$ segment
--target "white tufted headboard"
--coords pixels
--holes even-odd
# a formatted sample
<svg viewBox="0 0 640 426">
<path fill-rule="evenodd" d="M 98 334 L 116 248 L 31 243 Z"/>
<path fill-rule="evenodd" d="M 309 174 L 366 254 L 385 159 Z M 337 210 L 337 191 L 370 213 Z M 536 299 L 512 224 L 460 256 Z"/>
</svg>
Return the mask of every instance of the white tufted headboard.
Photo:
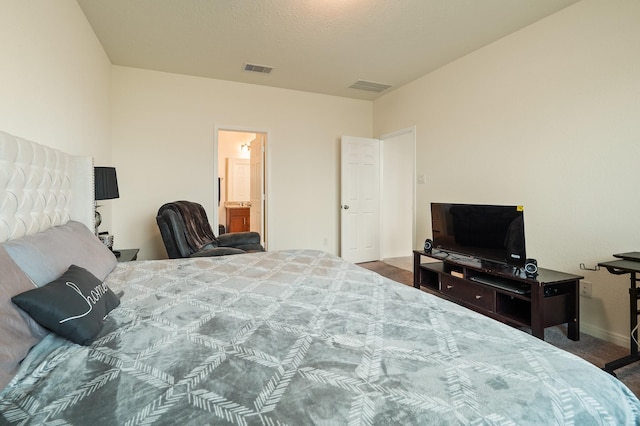
<svg viewBox="0 0 640 426">
<path fill-rule="evenodd" d="M 38 232 L 66 223 L 71 219 L 85 224 L 90 230 L 94 230 L 94 204 L 93 161 L 91 157 L 73 156 L 51 148 L 0 131 L 0 243 Z"/>
</svg>

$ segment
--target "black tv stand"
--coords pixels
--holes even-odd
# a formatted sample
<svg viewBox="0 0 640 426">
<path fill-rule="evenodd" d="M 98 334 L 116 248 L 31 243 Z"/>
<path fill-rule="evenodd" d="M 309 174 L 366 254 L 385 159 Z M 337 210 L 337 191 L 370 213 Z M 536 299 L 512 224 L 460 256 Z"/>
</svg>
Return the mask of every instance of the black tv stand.
<svg viewBox="0 0 640 426">
<path fill-rule="evenodd" d="M 502 265 L 489 265 L 476 259 L 450 255 L 436 250 L 431 253 L 414 250 L 414 287 L 419 288 L 423 287 L 445 298 L 495 319 L 517 327 L 529 328 L 534 336 L 544 340 L 544 328 L 565 323 L 568 325 L 567 337 L 572 340 L 579 341 L 579 283 L 581 276 L 540 268 L 535 278 L 528 277 L 521 268 Z M 436 261 L 421 262 L 426 257 Z"/>
<path fill-rule="evenodd" d="M 509 271 L 513 269 L 512 267 L 501 263 L 482 259 L 480 263 L 482 267 L 488 270 L 509 270 Z"/>
<path fill-rule="evenodd" d="M 496 276 L 489 276 L 480 275 L 476 276 L 471 276 L 469 280 L 510 292 L 513 292 L 519 294 L 528 294 L 532 291 L 529 285 L 524 283 L 516 282 L 510 279 Z"/>
</svg>

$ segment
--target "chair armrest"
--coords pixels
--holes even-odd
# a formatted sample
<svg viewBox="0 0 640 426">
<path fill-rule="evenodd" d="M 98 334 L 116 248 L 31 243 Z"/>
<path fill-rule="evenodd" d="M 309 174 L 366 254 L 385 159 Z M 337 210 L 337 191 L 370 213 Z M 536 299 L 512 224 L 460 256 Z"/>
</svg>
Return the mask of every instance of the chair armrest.
<svg viewBox="0 0 640 426">
<path fill-rule="evenodd" d="M 236 232 L 232 233 L 222 234 L 217 237 L 217 242 L 219 247 L 234 247 L 242 245 L 249 245 L 260 244 L 260 234 L 257 232 Z"/>
<path fill-rule="evenodd" d="M 188 257 L 205 257 L 220 256 L 229 255 L 242 254 L 246 253 L 245 251 L 240 249 L 229 247 L 217 247 L 193 253 Z"/>
</svg>

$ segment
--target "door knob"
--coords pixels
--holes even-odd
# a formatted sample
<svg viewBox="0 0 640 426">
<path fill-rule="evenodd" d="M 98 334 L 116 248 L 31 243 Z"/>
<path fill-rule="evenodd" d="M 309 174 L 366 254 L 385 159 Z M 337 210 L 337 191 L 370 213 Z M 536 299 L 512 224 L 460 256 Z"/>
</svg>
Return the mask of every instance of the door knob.
<svg viewBox="0 0 640 426">
<path fill-rule="evenodd" d="M 349 208 L 349 205 L 345 205 L 342 207 L 346 210 L 350 209 Z"/>
</svg>

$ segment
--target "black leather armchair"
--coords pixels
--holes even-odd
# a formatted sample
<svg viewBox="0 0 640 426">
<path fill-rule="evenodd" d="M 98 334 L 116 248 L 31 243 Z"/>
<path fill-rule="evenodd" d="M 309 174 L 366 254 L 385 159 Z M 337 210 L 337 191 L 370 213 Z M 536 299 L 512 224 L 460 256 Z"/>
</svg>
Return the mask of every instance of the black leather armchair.
<svg viewBox="0 0 640 426">
<path fill-rule="evenodd" d="M 160 207 L 156 219 L 169 258 L 178 258 L 215 256 L 265 251 L 260 242 L 260 234 L 256 232 L 240 232 L 224 234 L 215 236 L 208 221 L 205 210 L 200 204 L 187 201 L 177 201 L 168 203 Z"/>
</svg>

